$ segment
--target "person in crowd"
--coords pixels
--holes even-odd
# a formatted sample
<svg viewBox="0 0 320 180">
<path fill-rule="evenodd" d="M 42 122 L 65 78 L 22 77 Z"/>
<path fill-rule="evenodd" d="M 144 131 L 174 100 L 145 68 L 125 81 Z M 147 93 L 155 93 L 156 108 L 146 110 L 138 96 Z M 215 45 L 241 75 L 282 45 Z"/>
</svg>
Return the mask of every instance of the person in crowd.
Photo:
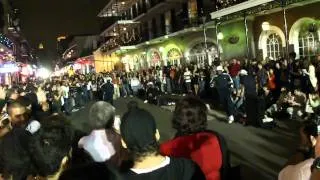
<svg viewBox="0 0 320 180">
<path fill-rule="evenodd" d="M 234 114 L 233 115 L 237 121 L 241 122 L 242 124 L 246 125 L 246 115 L 247 117 L 245 110 L 245 105 L 244 100 L 245 102 L 244 91 L 244 87 L 242 86 L 243 87 L 239 86 L 241 87 L 237 90 L 235 89 L 232 90 L 231 99 L 233 105 L 234 111 L 233 110 Z"/>
<path fill-rule="evenodd" d="M 87 156 L 82 153 L 86 152 L 91 157 L 87 160 L 83 160 L 90 162 L 105 162 L 107 161 L 117 167 L 121 166 L 122 161 L 126 159 L 126 154 L 124 150 L 121 145 L 121 141 L 120 130 L 115 128 L 115 108 L 110 104 L 103 101 L 99 101 L 92 105 L 89 111 L 89 120 L 90 134 L 81 138 L 78 142 L 78 148 L 74 151 L 78 157 L 74 158 L 87 158 Z"/>
<path fill-rule="evenodd" d="M 0 116 L 0 139 L 4 136 L 11 131 L 12 127 L 10 122 L 9 117 L 7 113 L 1 113 Z"/>
<path fill-rule="evenodd" d="M 317 140 L 318 135 L 317 124 L 313 120 L 305 122 L 303 126 L 300 129 L 300 136 L 301 142 L 297 150 L 297 153 L 289 159 L 286 166 L 282 169 L 280 173 L 279 172 L 278 180 L 303 180 L 310 179 L 311 175 L 311 167 L 313 163 L 314 159 L 314 150 Z"/>
<path fill-rule="evenodd" d="M 0 161 L 1 173 L 15 180 L 26 179 L 29 177 L 35 177 L 39 176 L 44 177 L 55 177 L 56 180 L 59 175 L 59 171 L 63 169 L 61 163 L 68 154 L 71 147 L 72 133 L 70 125 L 67 122 L 62 116 L 53 116 L 41 124 L 41 127 L 33 121 L 27 127 L 12 125 L 13 129 L 0 140 Z M 17 105 L 12 105 L 8 107 L 13 109 Z M 13 110 L 9 110 L 10 113 Z M 12 119 L 8 118 L 12 121 Z"/>
<path fill-rule="evenodd" d="M 305 109 L 306 117 L 304 118 L 307 118 L 313 115 L 315 111 L 317 111 L 320 106 L 320 97 L 318 93 L 319 92 L 314 92 L 309 94 L 308 99 L 306 103 L 306 107 Z"/>
<path fill-rule="evenodd" d="M 217 68 L 217 72 L 218 76 L 214 79 L 214 85 L 217 90 L 220 102 L 222 105 L 227 114 L 228 118 L 228 123 L 233 123 L 234 119 L 233 113 L 234 114 L 233 109 L 234 111 L 230 96 L 231 94 L 230 90 L 233 86 L 233 82 L 229 74 L 225 73 L 223 68 L 222 66 L 218 66 Z"/>
<path fill-rule="evenodd" d="M 259 63 L 257 67 L 258 67 L 257 76 L 258 86 L 259 88 L 263 88 L 267 83 L 268 78 L 266 69 L 264 68 L 262 63 Z"/>
<path fill-rule="evenodd" d="M 189 70 L 187 66 L 185 69 L 184 75 L 183 73 L 183 77 L 186 87 L 186 91 L 188 95 L 191 91 L 192 93 L 191 84 L 192 74 L 190 70 Z"/>
<path fill-rule="evenodd" d="M 69 87 L 68 82 L 64 81 L 63 83 L 62 81 L 61 87 L 61 91 L 62 95 L 61 100 L 63 108 L 64 111 L 66 115 L 70 115 L 71 113 L 71 108 L 72 110 L 71 104 L 71 100 L 69 98 L 69 92 L 70 88 Z"/>
<path fill-rule="evenodd" d="M 289 114 L 289 118 L 291 119 L 295 118 L 293 119 L 301 118 L 305 110 L 305 107 L 307 99 L 305 94 L 300 90 L 299 89 L 295 89 L 294 92 L 293 99 L 288 101 L 289 105 L 289 107 L 287 109 L 287 113 Z"/>
<path fill-rule="evenodd" d="M 226 144 L 221 136 L 214 132 L 207 130 L 207 109 L 205 104 L 199 99 L 192 97 L 186 97 L 177 103 L 173 116 L 172 122 L 173 128 L 177 131 L 175 138 L 160 145 L 160 153 L 163 155 L 173 157 L 182 157 L 191 159 L 198 164 L 205 175 L 207 180 L 218 180 L 223 179 L 227 169 L 228 164 L 227 159 L 224 159 L 226 155 Z"/>
<path fill-rule="evenodd" d="M 91 163 L 83 165 L 82 165 L 75 167 L 74 167 L 63 172 L 59 178 L 59 180 L 97 180 L 101 179 L 106 180 L 121 180 L 117 171 L 113 168 L 104 163 Z"/>
<path fill-rule="evenodd" d="M 199 84 L 200 72 L 197 65 L 194 65 L 193 73 L 191 74 L 193 74 L 192 79 L 192 81 L 194 92 L 195 95 L 198 96 L 199 90 Z"/>
<path fill-rule="evenodd" d="M 20 96 L 17 89 L 9 89 L 7 92 L 6 98 L 7 102 L 14 101 Z"/>
<path fill-rule="evenodd" d="M 313 59 L 309 65 L 307 75 L 308 73 L 309 79 L 309 80 L 311 83 L 310 92 L 317 91 L 318 87 L 317 88 L 318 83 L 317 80 L 318 82 L 316 75 L 316 65 L 317 63 L 315 59 Z"/>
<path fill-rule="evenodd" d="M 148 85 L 146 92 L 146 98 L 147 98 L 145 102 L 146 102 L 157 105 L 158 103 L 158 98 L 160 94 L 158 89 L 154 86 L 153 82 L 149 82 Z"/>
<path fill-rule="evenodd" d="M 229 65 L 228 70 L 233 81 L 234 85 L 235 88 L 238 89 L 240 88 L 240 82 L 239 73 L 241 69 L 240 63 L 237 63 L 239 62 L 235 59 L 233 59 L 231 64 Z"/>
<path fill-rule="evenodd" d="M 122 173 L 122 178 L 128 180 L 137 179 L 151 179 L 155 180 L 162 179 L 160 180 L 178 179 L 185 180 L 194 179 L 201 180 L 205 178 L 200 168 L 190 160 L 176 158 L 165 156 L 159 154 L 159 143 L 160 135 L 157 129 L 154 117 L 148 112 L 140 108 L 136 108 L 129 111 L 123 115 L 120 127 L 123 147 L 127 148 L 133 160 L 133 167 L 127 171 Z"/>
<path fill-rule="evenodd" d="M 132 90 L 133 94 L 133 95 L 137 95 L 138 94 L 138 90 L 142 88 L 142 86 L 141 82 L 138 77 L 132 77 L 130 81 L 130 86 Z"/>
<path fill-rule="evenodd" d="M 103 100 L 111 104 L 113 104 L 114 87 L 114 85 L 112 84 L 110 79 L 108 79 L 106 83 L 102 85 L 101 90 L 102 88 L 103 94 Z"/>
<path fill-rule="evenodd" d="M 274 71 L 271 67 L 267 73 L 268 77 L 268 83 L 267 81 L 268 88 L 270 91 L 274 93 L 276 91 L 276 87 L 275 76 Z"/>
</svg>

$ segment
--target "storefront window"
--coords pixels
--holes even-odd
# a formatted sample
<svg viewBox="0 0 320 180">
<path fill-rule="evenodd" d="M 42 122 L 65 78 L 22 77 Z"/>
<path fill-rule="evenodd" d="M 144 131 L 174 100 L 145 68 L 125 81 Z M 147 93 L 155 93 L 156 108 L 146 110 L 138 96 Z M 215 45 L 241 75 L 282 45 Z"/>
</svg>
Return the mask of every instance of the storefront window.
<svg viewBox="0 0 320 180">
<path fill-rule="evenodd" d="M 167 57 L 169 61 L 168 63 L 170 63 L 170 65 L 178 65 L 180 64 L 180 60 L 182 57 L 182 55 L 180 51 L 178 50 L 180 49 L 174 48 L 173 48 L 169 50 L 167 56 Z"/>
<path fill-rule="evenodd" d="M 316 32 L 312 32 L 304 33 L 300 32 L 299 37 L 299 53 L 300 57 L 308 57 L 315 56 L 317 53 L 319 49 L 318 45 L 319 41 L 319 40 L 318 36 Z"/>
<path fill-rule="evenodd" d="M 213 43 L 208 42 L 207 45 L 203 42 L 198 44 L 197 44 L 191 48 L 189 57 L 187 57 L 191 63 L 200 64 L 204 65 L 207 61 L 208 63 L 208 58 L 212 59 L 217 56 L 217 52 L 216 45 Z M 206 52 L 207 50 L 207 54 Z"/>
<path fill-rule="evenodd" d="M 281 55 L 282 51 L 281 50 L 282 45 L 281 44 L 281 40 L 279 36 L 275 33 L 274 33 L 270 35 L 267 40 L 267 57 L 269 57 L 269 58 L 274 60 L 278 59 Z"/>
</svg>

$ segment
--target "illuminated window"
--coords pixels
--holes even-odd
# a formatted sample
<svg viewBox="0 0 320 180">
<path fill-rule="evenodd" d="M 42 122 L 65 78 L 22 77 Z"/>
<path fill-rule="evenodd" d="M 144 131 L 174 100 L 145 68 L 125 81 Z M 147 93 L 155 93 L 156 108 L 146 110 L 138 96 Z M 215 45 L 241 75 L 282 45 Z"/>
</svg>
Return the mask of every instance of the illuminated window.
<svg viewBox="0 0 320 180">
<path fill-rule="evenodd" d="M 299 53 L 300 57 L 308 57 L 315 56 L 317 53 L 319 48 L 317 46 L 318 42 L 317 44 L 318 38 L 317 33 L 310 32 L 306 33 L 301 33 L 300 31 L 299 36 Z"/>
<path fill-rule="evenodd" d="M 267 40 L 267 57 L 269 57 L 269 58 L 274 60 L 278 59 L 281 55 L 282 54 L 281 47 L 282 49 L 281 41 L 280 37 L 276 34 L 274 33 L 270 35 Z"/>
<path fill-rule="evenodd" d="M 182 57 L 182 55 L 179 49 L 175 48 L 173 48 L 169 50 L 167 54 L 169 62 L 170 62 L 170 65 L 178 65 L 180 64 L 180 60 Z"/>
</svg>

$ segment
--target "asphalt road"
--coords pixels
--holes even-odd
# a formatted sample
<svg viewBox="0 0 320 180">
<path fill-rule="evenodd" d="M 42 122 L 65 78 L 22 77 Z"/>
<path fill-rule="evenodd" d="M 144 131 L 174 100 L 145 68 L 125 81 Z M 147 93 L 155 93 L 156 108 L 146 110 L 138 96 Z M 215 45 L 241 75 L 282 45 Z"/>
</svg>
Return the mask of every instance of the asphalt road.
<svg viewBox="0 0 320 180">
<path fill-rule="evenodd" d="M 224 114 L 214 110 L 210 110 L 208 117 L 208 128 L 218 132 L 224 136 L 227 141 L 228 147 L 231 153 L 231 161 L 234 166 L 240 165 L 242 179 L 249 180 L 274 180 L 289 157 L 294 154 L 297 144 L 299 140 L 298 136 L 299 123 L 287 121 L 278 123 L 280 127 L 271 130 L 252 127 L 245 127 L 239 124 L 227 124 L 225 118 Z M 161 107 L 149 104 L 144 104 L 141 100 L 127 97 L 129 98 L 121 98 L 115 101 L 116 113 L 119 115 L 123 115 L 127 110 L 127 102 L 134 100 L 138 102 L 140 107 L 145 109 L 152 113 L 156 120 L 161 137 L 161 141 L 167 140 L 173 137 L 175 132 L 171 127 L 171 120 L 173 107 Z M 82 109 L 71 116 L 72 122 L 75 128 L 85 131 L 86 129 L 86 121 L 88 118 L 88 108 L 90 105 L 89 103 L 86 108 Z"/>
</svg>

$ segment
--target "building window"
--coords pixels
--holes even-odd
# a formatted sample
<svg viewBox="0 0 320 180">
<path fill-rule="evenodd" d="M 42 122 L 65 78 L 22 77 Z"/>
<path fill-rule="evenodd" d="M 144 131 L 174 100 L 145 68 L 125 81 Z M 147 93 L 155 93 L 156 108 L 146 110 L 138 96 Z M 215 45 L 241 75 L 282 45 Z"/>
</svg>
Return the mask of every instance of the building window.
<svg viewBox="0 0 320 180">
<path fill-rule="evenodd" d="M 280 57 L 282 53 L 281 52 L 282 46 L 280 37 L 275 33 L 274 33 L 270 35 L 267 40 L 267 57 L 271 59 L 276 60 Z"/>
<path fill-rule="evenodd" d="M 170 62 L 167 62 L 171 65 L 178 65 L 180 64 L 180 60 L 182 57 L 181 51 L 180 50 L 176 48 L 173 48 L 169 50 L 167 54 L 168 61 Z"/>
<path fill-rule="evenodd" d="M 206 45 L 203 41 L 202 43 L 197 44 L 191 48 L 189 57 L 187 57 L 191 63 L 199 64 L 203 65 L 209 60 L 211 60 L 217 57 L 217 48 L 215 44 L 208 41 Z"/>
<path fill-rule="evenodd" d="M 308 57 L 315 56 L 317 53 L 318 49 L 317 44 L 318 38 L 317 34 L 312 32 L 307 32 L 309 33 L 299 33 L 299 53 L 300 57 Z"/>
</svg>

